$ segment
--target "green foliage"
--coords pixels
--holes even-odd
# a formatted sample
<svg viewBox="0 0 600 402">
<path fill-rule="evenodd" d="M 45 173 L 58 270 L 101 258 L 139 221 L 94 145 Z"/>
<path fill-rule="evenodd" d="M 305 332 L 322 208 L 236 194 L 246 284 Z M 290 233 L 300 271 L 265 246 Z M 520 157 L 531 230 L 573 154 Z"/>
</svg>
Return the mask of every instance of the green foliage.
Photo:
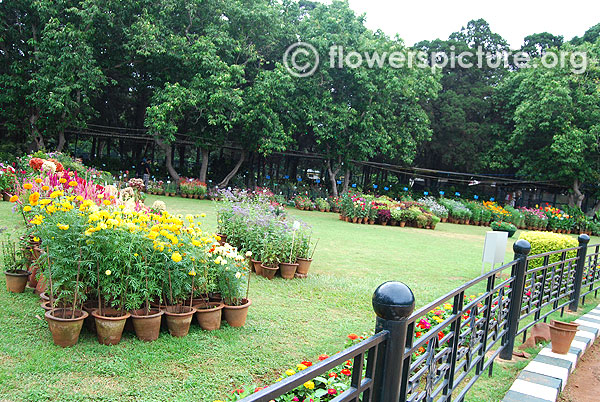
<svg viewBox="0 0 600 402">
<path fill-rule="evenodd" d="M 576 239 L 568 236 L 549 232 L 523 232 L 519 238 L 526 240 L 530 243 L 531 247 L 530 255 L 534 255 L 570 248 L 577 247 L 578 243 Z M 529 260 L 529 268 L 541 267 L 545 258 L 542 257 Z M 550 255 L 549 262 L 550 263 L 556 262 L 561 260 L 561 253 Z M 574 258 L 577 253 L 575 249 L 571 251 L 567 252 L 567 258 Z"/>
</svg>

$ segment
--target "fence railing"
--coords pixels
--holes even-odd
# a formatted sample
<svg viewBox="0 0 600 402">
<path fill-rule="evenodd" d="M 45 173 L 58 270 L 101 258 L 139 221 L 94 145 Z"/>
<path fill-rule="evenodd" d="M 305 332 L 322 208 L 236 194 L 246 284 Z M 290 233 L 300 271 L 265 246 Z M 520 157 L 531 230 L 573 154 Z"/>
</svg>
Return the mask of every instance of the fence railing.
<svg viewBox="0 0 600 402">
<path fill-rule="evenodd" d="M 587 295 L 600 289 L 600 244 L 588 247 L 589 237 L 581 234 L 578 247 L 530 256 L 530 244 L 524 240 L 518 240 L 513 246 L 514 260 L 471 281 L 414 312 L 415 300 L 411 289 L 399 282 L 385 282 L 377 288 L 373 296 L 373 307 L 376 314 L 376 331 L 375 335 L 319 363 L 243 399 L 244 402 L 273 400 L 287 393 L 349 360 L 354 360 L 350 387 L 331 401 L 403 402 L 464 400 L 467 393 L 484 372 L 492 373 L 494 360 L 498 357 L 508 360 L 512 358 L 516 337 L 522 334 L 524 340 L 528 330 L 536 323 L 546 319 L 549 315 L 568 306 L 571 311 L 576 311 L 580 300 L 584 301 Z"/>
</svg>

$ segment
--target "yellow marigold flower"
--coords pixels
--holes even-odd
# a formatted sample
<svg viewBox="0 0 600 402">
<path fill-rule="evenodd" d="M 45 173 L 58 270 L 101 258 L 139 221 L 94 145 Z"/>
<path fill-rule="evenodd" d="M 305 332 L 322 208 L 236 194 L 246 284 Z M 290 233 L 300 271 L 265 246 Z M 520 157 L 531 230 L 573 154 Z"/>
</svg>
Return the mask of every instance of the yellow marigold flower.
<svg viewBox="0 0 600 402">
<path fill-rule="evenodd" d="M 191 270 L 188 274 L 191 276 L 196 276 L 196 272 L 193 270 Z"/>
<path fill-rule="evenodd" d="M 103 200 L 102 202 L 104 205 L 109 206 L 111 203 L 111 201 L 109 200 Z"/>
<path fill-rule="evenodd" d="M 42 205 L 46 205 L 50 204 L 51 200 L 49 199 L 43 199 L 38 202 Z"/>
<path fill-rule="evenodd" d="M 171 258 L 173 261 L 178 263 L 179 262 L 182 260 L 182 257 L 180 253 L 176 251 L 172 254 Z"/>
<path fill-rule="evenodd" d="M 24 212 L 30 212 L 32 210 L 31 206 L 25 206 L 23 209 Z"/>
<path fill-rule="evenodd" d="M 297 365 L 297 369 L 300 371 L 306 369 L 307 367 L 307 366 L 301 363 Z"/>
<path fill-rule="evenodd" d="M 59 179 L 59 183 L 63 184 L 67 182 L 68 181 L 64 178 L 60 178 L 62 179 Z"/>
<path fill-rule="evenodd" d="M 71 187 L 75 187 L 79 184 L 75 181 L 73 180 L 71 181 L 67 184 Z"/>
<path fill-rule="evenodd" d="M 84 199 L 84 197 L 80 195 L 79 195 L 75 197 L 75 200 L 82 202 Z"/>
<path fill-rule="evenodd" d="M 68 230 L 70 226 L 67 224 L 59 224 L 61 223 L 57 224 L 57 227 L 62 230 Z"/>
<path fill-rule="evenodd" d="M 98 193 L 97 198 L 102 199 L 104 196 L 104 194 L 99 194 Z"/>
<path fill-rule="evenodd" d="M 41 178 L 37 178 L 36 177 L 35 182 L 39 184 L 40 183 L 43 181 Z"/>
<path fill-rule="evenodd" d="M 205 215 L 207 214 L 203 213 L 199 215 L 203 218 L 207 216 Z"/>
<path fill-rule="evenodd" d="M 60 193 L 62 192 L 58 191 L 54 191 L 50 194 L 50 198 L 56 198 L 61 195 Z"/>
<path fill-rule="evenodd" d="M 48 191 L 50 188 L 49 186 L 45 185 L 40 188 L 44 191 Z"/>
<path fill-rule="evenodd" d="M 293 375 L 297 372 L 293 371 L 295 370 L 289 369 L 285 371 L 285 374 L 289 376 Z"/>
<path fill-rule="evenodd" d="M 32 189 L 33 185 L 30 183 L 25 183 L 23 186 L 23 188 L 28 190 Z"/>
<path fill-rule="evenodd" d="M 106 270 L 105 273 L 108 277 L 109 276 L 111 275 L 111 271 L 110 270 Z"/>
<path fill-rule="evenodd" d="M 14 203 L 20 198 L 16 195 L 12 195 L 14 196 L 11 196 L 9 200 L 12 203 Z"/>
<path fill-rule="evenodd" d="M 444 309 L 449 310 L 453 309 L 452 308 L 452 305 L 448 303 L 444 304 Z"/>
<path fill-rule="evenodd" d="M 303 384 L 305 388 L 310 389 L 310 390 L 314 389 L 315 385 L 313 381 L 308 381 Z"/>
</svg>

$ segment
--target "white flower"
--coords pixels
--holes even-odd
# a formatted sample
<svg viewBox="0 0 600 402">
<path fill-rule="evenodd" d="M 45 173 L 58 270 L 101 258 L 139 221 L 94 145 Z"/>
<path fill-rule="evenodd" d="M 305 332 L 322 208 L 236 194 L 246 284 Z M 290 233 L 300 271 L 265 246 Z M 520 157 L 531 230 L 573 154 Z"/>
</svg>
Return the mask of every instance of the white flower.
<svg viewBox="0 0 600 402">
<path fill-rule="evenodd" d="M 293 229 L 296 230 L 300 229 L 300 222 L 298 221 L 294 221 L 293 225 Z"/>
<path fill-rule="evenodd" d="M 235 277 L 238 279 L 242 276 L 240 272 L 236 272 Z"/>
</svg>

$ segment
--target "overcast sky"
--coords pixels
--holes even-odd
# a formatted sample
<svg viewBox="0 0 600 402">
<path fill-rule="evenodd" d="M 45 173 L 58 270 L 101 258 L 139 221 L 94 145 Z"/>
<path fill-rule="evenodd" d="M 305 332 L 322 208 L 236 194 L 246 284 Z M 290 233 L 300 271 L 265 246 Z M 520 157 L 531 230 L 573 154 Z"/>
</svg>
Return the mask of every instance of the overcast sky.
<svg viewBox="0 0 600 402">
<path fill-rule="evenodd" d="M 563 35 L 566 41 L 575 36 L 582 36 L 587 29 L 600 22 L 600 0 L 567 1 L 545 0 L 498 0 L 494 1 L 478 0 L 433 1 L 415 0 L 410 1 L 394 0 L 349 0 L 351 8 L 358 14 L 366 13 L 367 25 L 372 30 L 380 29 L 390 36 L 397 34 L 410 46 L 421 40 L 446 39 L 452 32 L 460 30 L 469 20 L 483 18 L 489 23 L 492 31 L 500 34 L 510 45 L 513 49 L 521 47 L 524 37 L 530 34 L 546 31 L 556 35 Z M 327 4 L 331 1 L 321 0 Z"/>
</svg>

